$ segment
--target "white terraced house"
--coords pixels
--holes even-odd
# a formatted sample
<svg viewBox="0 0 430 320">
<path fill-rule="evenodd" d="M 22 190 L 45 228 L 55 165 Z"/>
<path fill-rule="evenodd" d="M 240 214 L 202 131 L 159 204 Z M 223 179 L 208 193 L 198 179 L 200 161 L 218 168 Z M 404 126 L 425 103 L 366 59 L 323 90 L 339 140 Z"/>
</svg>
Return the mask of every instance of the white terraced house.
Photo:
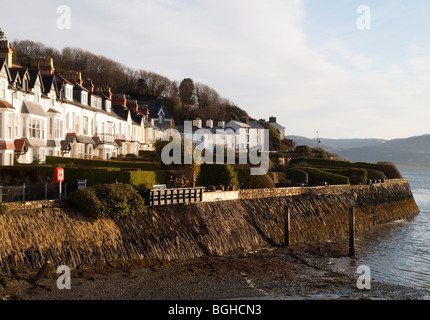
<svg viewBox="0 0 430 320">
<path fill-rule="evenodd" d="M 52 58 L 41 58 L 33 60 L 29 68 L 13 65 L 12 60 L 13 50 L 9 47 L 9 40 L 0 40 L 0 165 L 12 165 L 17 162 L 21 163 L 44 162 L 47 155 L 69 157 L 107 159 L 123 154 L 138 154 L 139 150 L 150 150 L 155 140 L 161 137 L 162 130 L 148 120 L 148 109 L 123 95 L 112 95 L 110 88 L 95 88 L 91 80 L 82 81 L 81 72 L 68 72 L 62 75 L 56 74 Z"/>
</svg>

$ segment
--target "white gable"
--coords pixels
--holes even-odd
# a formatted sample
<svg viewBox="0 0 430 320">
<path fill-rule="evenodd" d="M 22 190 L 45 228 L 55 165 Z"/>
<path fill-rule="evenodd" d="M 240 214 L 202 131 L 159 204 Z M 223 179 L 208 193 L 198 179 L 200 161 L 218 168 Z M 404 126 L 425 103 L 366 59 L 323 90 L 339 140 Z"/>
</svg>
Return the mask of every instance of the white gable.
<svg viewBox="0 0 430 320">
<path fill-rule="evenodd" d="M 0 77 L 3 78 L 7 79 L 8 77 L 6 70 L 6 65 L 4 64 L 0 71 Z"/>
</svg>

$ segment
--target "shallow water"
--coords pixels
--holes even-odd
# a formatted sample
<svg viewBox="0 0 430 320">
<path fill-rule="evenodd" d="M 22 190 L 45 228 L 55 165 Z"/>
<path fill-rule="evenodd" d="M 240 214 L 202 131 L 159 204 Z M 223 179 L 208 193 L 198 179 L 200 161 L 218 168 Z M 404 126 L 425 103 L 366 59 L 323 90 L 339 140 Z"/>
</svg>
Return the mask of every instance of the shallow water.
<svg viewBox="0 0 430 320">
<path fill-rule="evenodd" d="M 430 288 L 430 169 L 400 169 L 403 176 L 408 179 L 416 202 L 420 209 L 420 214 L 409 220 L 401 220 L 379 226 L 367 231 L 361 232 L 356 236 L 356 242 L 357 258 L 353 259 L 348 257 L 336 259 L 333 263 L 338 271 L 349 272 L 360 265 L 367 265 L 370 269 L 373 280 L 415 287 Z"/>
</svg>

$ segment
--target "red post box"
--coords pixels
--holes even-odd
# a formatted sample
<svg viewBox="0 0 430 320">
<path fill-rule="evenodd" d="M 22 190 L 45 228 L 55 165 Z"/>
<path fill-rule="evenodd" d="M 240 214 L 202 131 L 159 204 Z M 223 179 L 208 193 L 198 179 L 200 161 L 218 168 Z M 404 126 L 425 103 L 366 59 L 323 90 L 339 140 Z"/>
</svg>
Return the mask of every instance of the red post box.
<svg viewBox="0 0 430 320">
<path fill-rule="evenodd" d="M 63 182 L 64 180 L 64 169 L 59 167 L 58 167 L 54 169 L 54 176 L 55 182 Z"/>
</svg>

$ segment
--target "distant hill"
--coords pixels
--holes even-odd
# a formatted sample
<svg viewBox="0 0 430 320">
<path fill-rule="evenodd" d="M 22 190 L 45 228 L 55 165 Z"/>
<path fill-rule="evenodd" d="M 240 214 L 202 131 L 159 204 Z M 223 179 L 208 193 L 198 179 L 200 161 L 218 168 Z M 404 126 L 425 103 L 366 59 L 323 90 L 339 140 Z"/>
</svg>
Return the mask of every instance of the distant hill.
<svg viewBox="0 0 430 320">
<path fill-rule="evenodd" d="M 368 162 L 389 161 L 399 165 L 403 165 L 430 166 L 430 134 L 400 139 L 387 140 L 379 139 L 325 139 L 321 138 L 321 147 L 329 152 L 337 153 L 342 158 L 348 158 L 352 161 L 356 162 L 361 161 Z M 291 136 L 289 138 L 295 140 L 297 145 L 307 144 L 311 147 L 316 147 L 316 139 L 311 139 L 303 137 Z"/>
<path fill-rule="evenodd" d="M 332 153 L 337 153 L 345 149 L 357 148 L 364 147 L 381 146 L 388 142 L 388 140 L 378 139 L 335 139 L 319 138 L 320 142 L 319 146 L 325 150 Z M 317 146 L 316 138 L 312 139 L 300 136 L 291 135 L 286 137 L 295 141 L 296 145 L 307 145 L 313 148 Z"/>
<path fill-rule="evenodd" d="M 416 136 L 403 139 L 397 139 L 391 140 L 380 146 L 374 146 L 357 148 L 345 149 L 338 152 L 341 157 L 348 157 L 353 161 L 368 161 L 372 162 L 381 161 L 390 161 L 398 165 L 411 165 L 430 166 L 430 134 L 420 136 Z"/>
</svg>

